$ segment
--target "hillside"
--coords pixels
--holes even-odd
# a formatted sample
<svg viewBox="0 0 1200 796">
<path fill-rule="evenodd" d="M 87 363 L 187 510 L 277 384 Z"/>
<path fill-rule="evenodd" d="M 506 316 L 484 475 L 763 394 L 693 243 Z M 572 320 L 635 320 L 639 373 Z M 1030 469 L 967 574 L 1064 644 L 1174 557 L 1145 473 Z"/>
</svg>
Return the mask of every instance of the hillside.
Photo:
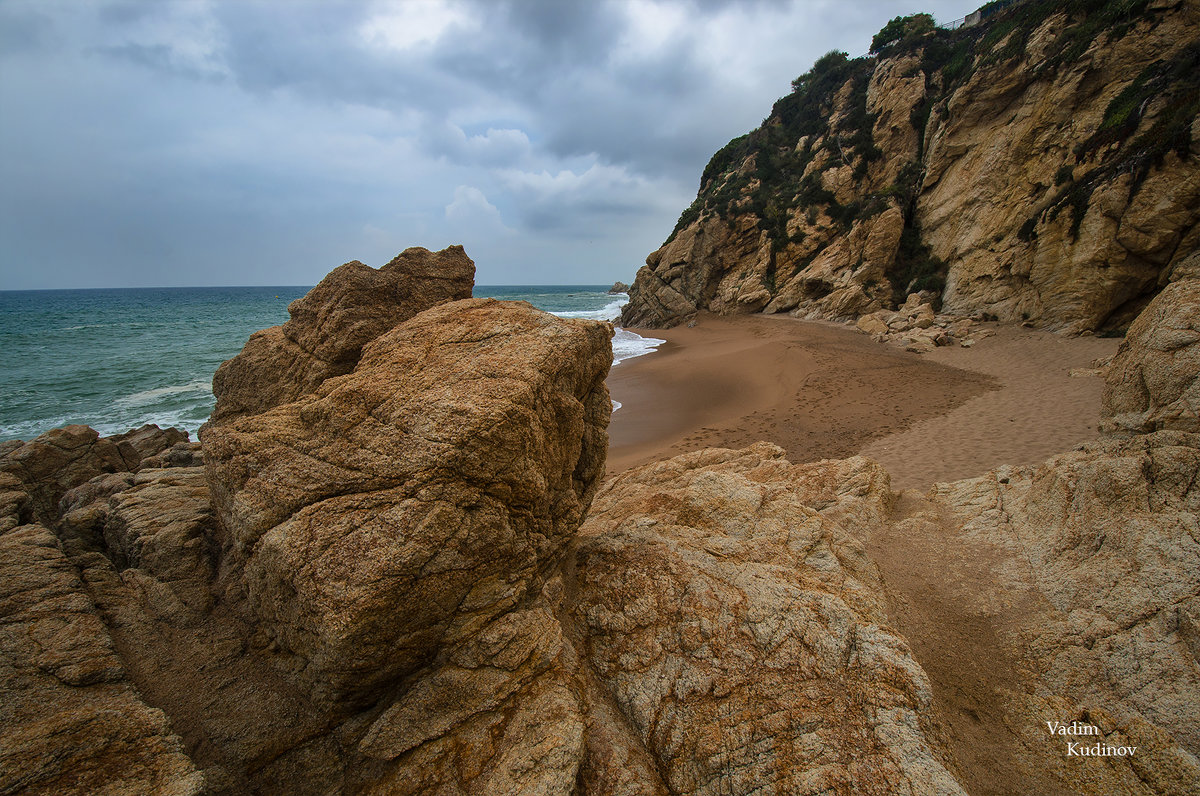
<svg viewBox="0 0 1200 796">
<path fill-rule="evenodd" d="M 871 55 L 855 59 L 831 51 L 797 79 L 758 129 L 731 141 L 713 156 L 701 177 L 699 194 L 665 242 L 639 271 L 621 322 L 634 327 L 672 326 L 700 309 L 724 314 L 790 312 L 800 317 L 848 319 L 900 305 L 911 291 L 928 291 L 945 312 L 1026 323 L 1067 332 L 1123 330 L 1165 284 L 1197 269 L 1187 261 L 1200 245 L 1200 5 L 1173 0 L 1119 2 L 1030 0 L 987 4 L 955 30 L 938 28 L 927 14 L 893 19 L 873 38 Z"/>
</svg>

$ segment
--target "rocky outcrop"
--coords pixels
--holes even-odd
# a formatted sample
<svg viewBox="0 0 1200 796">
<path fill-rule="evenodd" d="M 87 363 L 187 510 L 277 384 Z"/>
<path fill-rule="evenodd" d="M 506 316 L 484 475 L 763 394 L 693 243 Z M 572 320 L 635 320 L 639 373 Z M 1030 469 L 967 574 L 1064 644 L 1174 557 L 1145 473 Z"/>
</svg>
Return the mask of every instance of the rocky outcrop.
<svg viewBox="0 0 1200 796">
<path fill-rule="evenodd" d="M 23 734 L 5 753 L 34 755 L 11 769 L 16 787 L 49 788 L 57 793 L 123 792 L 454 793 L 573 793 L 585 761 L 598 772 L 637 755 L 616 748 L 620 733 L 583 735 L 594 714 L 583 708 L 578 661 L 555 616 L 562 590 L 556 568 L 604 473 L 610 403 L 603 381 L 611 361 L 608 324 L 559 319 L 519 302 L 430 300 L 442 287 L 408 281 L 401 294 L 432 307 L 395 322 L 382 320 L 404 301 L 354 290 L 362 271 L 345 267 L 293 307 L 294 325 L 327 351 L 355 351 L 350 372 L 310 379 L 321 367 L 254 371 L 253 361 L 235 364 L 278 403 L 247 414 L 245 402 L 204 428 L 205 447 L 146 429 L 106 440 L 84 427 L 60 430 L 31 443 L 6 445 L 0 460 L 0 532 L 14 545 L 3 649 L 13 673 L 4 683 L 4 711 Z M 79 726 L 34 719 L 34 707 L 61 703 Z M 49 561 L 62 584 L 42 588 L 39 560 Z M 90 736 L 75 749 L 57 744 L 76 730 Z M 234 379 L 216 386 L 240 396 L 248 383 Z M 26 523 L 37 512 L 55 532 Z"/>
<path fill-rule="evenodd" d="M 915 353 L 926 353 L 942 346 L 972 347 L 977 340 L 989 336 L 993 331 L 981 327 L 970 318 L 935 312 L 931 303 L 924 301 L 922 294 L 909 294 L 905 303 L 896 310 L 881 310 L 859 317 L 855 325 L 856 329 L 862 333 L 870 335 L 878 342 L 885 342 Z"/>
<path fill-rule="evenodd" d="M 230 412 L 202 430 L 203 447 L 150 428 L 107 440 L 80 426 L 0 448 L 0 713 L 0 790 L 33 793 L 560 794 L 564 796 L 791 793 L 1187 793 L 1199 779 L 1200 537 L 1200 435 L 1171 430 L 1099 441 L 1035 467 L 1002 468 L 977 478 L 896 495 L 881 467 L 863 458 L 792 465 L 774 445 L 695 452 L 630 470 L 600 487 L 607 446 L 611 325 L 552 317 L 522 303 L 466 299 L 436 304 L 361 341 L 355 324 L 337 325 L 327 347 L 357 351 L 349 371 L 310 382 L 307 371 L 258 371 L 274 404 Z M 1112 367 L 1114 395 L 1144 383 L 1153 402 L 1117 417 L 1173 405 L 1193 387 L 1194 280 L 1181 277 L 1152 304 Z M 1078 762 L 1046 722 L 1094 728 L 1086 744 L 1134 751 Z M 933 308 L 916 292 L 894 320 L 908 330 L 939 329 Z"/>
<path fill-rule="evenodd" d="M 1188 278 L 1169 284 L 1132 324 L 1109 369 L 1103 396 L 1103 414 L 1107 417 L 1104 428 L 1109 431 L 1147 432 L 1161 429 L 1200 432 L 1200 279 Z"/>
<path fill-rule="evenodd" d="M 209 423 L 218 423 L 246 414 L 254 414 L 312 392 L 326 379 L 352 371 L 364 345 L 403 321 L 432 306 L 470 297 L 476 268 L 461 246 L 452 246 L 435 253 L 419 247 L 409 248 L 377 270 L 353 260 L 329 273 L 313 290 L 290 305 L 288 322 L 253 334 L 240 354 L 222 365 L 215 374 L 213 388 L 218 399 Z"/>
<path fill-rule="evenodd" d="M 503 613 L 535 597 L 562 548 L 578 526 L 603 471 L 610 405 L 604 381 L 610 362 L 610 326 L 552 317 L 525 304 L 482 299 L 460 301 L 429 310 L 367 344 L 353 373 L 326 382 L 315 393 L 272 410 L 207 427 L 202 433 L 208 476 L 226 545 L 244 567 L 248 598 L 257 618 L 280 645 L 301 657 L 306 671 L 329 699 L 360 701 L 464 642 Z M 391 608 L 399 603 L 412 606 L 400 614 Z"/>
<path fill-rule="evenodd" d="M 1052 13 L 1027 32 L 1022 54 L 1014 61 L 983 64 L 935 110 L 926 131 L 925 176 L 917 210 L 923 236 L 935 255 L 950 264 L 944 302 L 947 310 L 961 314 L 984 311 L 1009 321 L 1031 320 L 1043 326 L 1075 332 L 1126 326 L 1164 284 L 1177 263 L 1195 248 L 1200 230 L 1200 138 L 1196 138 L 1195 67 L 1200 49 L 1200 10 L 1191 2 L 1149 2 L 1141 20 L 1126 33 L 1115 32 L 1074 59 L 1062 60 L 1062 47 L 1071 45 L 1070 18 Z"/>
<path fill-rule="evenodd" d="M 700 309 L 719 313 L 788 312 L 803 317 L 849 319 L 896 308 L 910 292 L 933 291 L 947 313 L 1075 332 L 1125 327 L 1167 282 L 1183 273 L 1200 237 L 1200 107 L 1196 100 L 1200 13 L 1195 3 L 1167 0 L 1121 6 L 1075 4 L 1065 10 L 1052 0 L 1027 0 L 953 32 L 920 26 L 863 60 L 828 54 L 793 82 L 793 93 L 778 101 L 762 127 L 729 143 L 707 164 L 698 196 L 663 246 L 648 257 L 633 286 L 621 320 L 627 326 L 670 326 Z"/>
<path fill-rule="evenodd" d="M 1056 788 L 1075 793 L 1186 793 L 1200 778 L 1200 733 L 1192 706 L 1200 696 L 1192 623 L 1200 600 L 1200 550 L 1194 525 L 1200 469 L 1200 436 L 1161 432 L 1128 440 L 1095 443 L 1035 467 L 1003 468 L 976 479 L 936 485 L 924 500 L 907 508 L 879 537 L 876 549 L 887 559 L 922 539 L 921 565 L 938 579 L 932 596 L 910 591 L 896 599 L 896 611 L 913 614 L 903 606 L 929 600 L 940 629 L 912 630 L 928 639 L 915 645 L 919 662 L 943 672 L 943 708 L 962 728 L 983 725 L 992 738 L 1012 737 L 1003 765 L 1019 770 L 1039 793 Z M 1105 765 L 1075 765 L 1069 741 L 1081 747 L 1126 748 L 1125 753 L 1107 752 Z M 1046 723 L 1079 721 L 1090 729 L 1088 736 L 1052 736 Z M 983 669 L 946 661 L 946 656 L 988 661 Z M 897 585 L 914 574 L 893 577 Z M 982 694 L 967 701 L 960 694 Z"/>
<path fill-rule="evenodd" d="M 128 681 L 121 662 L 97 610 L 73 566 L 59 548 L 53 532 L 39 525 L 22 525 L 0 533 L 0 722 L 4 727 L 4 742 L 0 747 L 0 791 L 7 793 L 76 793 L 149 794 L 177 796 L 202 793 L 203 780 L 161 711 L 147 706 Z"/>
<path fill-rule="evenodd" d="M 5 727 L 5 741 L 0 750 L 0 790 L 6 793 L 200 794 L 203 781 L 162 712 L 147 705 L 132 686 L 100 614 L 77 569 L 60 548 L 60 542 L 46 526 L 25 522 L 32 517 L 58 519 L 58 497 L 82 486 L 81 482 L 133 479 L 133 473 L 103 473 L 139 463 L 127 439 L 102 439 L 91 428 L 73 426 L 46 433 L 33 442 L 14 445 L 0 460 L 0 724 Z M 156 438 L 165 445 L 176 433 L 152 433 L 142 428 L 143 454 L 157 447 L 145 439 Z"/>
<path fill-rule="evenodd" d="M 58 515 L 58 502 L 67 491 L 105 473 L 136 472 L 143 464 L 143 460 L 159 455 L 176 445 L 187 442 L 187 433 L 174 428 L 164 430 L 152 424 L 114 437 L 103 438 L 93 429 L 80 425 L 72 425 L 50 431 L 29 442 L 14 441 L 0 456 L 0 473 L 10 474 L 28 498 L 22 520 L 52 525 Z"/>
<path fill-rule="evenodd" d="M 573 612 L 582 627 L 587 658 L 656 762 L 672 794 L 712 794 L 765 792 L 962 794 L 962 790 L 938 758 L 926 723 L 931 701 L 928 682 L 903 641 L 887 625 L 879 576 L 858 542 L 842 525 L 886 512 L 887 474 L 864 459 L 796 466 L 783 459 L 783 450 L 764 443 L 741 451 L 707 450 L 635 469 L 615 478 L 598 497 L 574 555 Z"/>
<path fill-rule="evenodd" d="M 609 294 L 613 294 L 628 293 L 630 286 L 622 282 L 618 281 L 612 285 L 608 291 Z"/>
</svg>

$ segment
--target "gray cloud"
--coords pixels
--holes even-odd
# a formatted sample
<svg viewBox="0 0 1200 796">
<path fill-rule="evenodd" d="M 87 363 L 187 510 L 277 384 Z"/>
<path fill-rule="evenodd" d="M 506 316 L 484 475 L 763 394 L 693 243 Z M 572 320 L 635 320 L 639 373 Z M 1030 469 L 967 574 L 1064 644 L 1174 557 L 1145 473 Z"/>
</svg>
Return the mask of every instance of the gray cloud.
<svg viewBox="0 0 1200 796">
<path fill-rule="evenodd" d="M 308 284 L 348 258 L 380 264 L 405 246 L 465 243 L 480 267 L 480 282 L 607 282 L 630 278 L 646 254 L 660 243 L 690 200 L 707 158 L 730 138 L 755 127 L 795 76 L 831 47 L 865 52 L 872 34 L 895 15 L 916 10 L 897 0 L 851 4 L 822 0 L 613 0 L 579 3 L 544 0 L 443 0 L 436 2 L 233 0 L 140 1 L 0 0 L 0 154 L 0 288 L 159 284 Z M 972 10 L 973 2 L 932 0 L 922 8 L 948 20 Z"/>
</svg>

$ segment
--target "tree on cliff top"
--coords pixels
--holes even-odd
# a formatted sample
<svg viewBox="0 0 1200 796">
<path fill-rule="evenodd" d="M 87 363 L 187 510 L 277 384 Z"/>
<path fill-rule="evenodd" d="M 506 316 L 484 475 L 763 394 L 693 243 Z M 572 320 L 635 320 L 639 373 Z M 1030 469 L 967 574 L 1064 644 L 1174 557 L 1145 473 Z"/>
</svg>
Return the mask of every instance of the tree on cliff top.
<svg viewBox="0 0 1200 796">
<path fill-rule="evenodd" d="M 917 38 L 935 30 L 936 26 L 932 15 L 924 12 L 907 16 L 897 16 L 891 20 L 873 37 L 869 52 L 873 54 L 877 53 L 884 47 L 894 42 L 909 39 Z"/>
</svg>

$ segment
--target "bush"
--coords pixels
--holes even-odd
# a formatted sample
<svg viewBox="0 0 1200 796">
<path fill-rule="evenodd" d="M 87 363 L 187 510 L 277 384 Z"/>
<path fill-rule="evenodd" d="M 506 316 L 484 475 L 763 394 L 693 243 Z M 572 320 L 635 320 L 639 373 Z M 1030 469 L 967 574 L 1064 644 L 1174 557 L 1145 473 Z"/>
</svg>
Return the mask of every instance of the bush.
<svg viewBox="0 0 1200 796">
<path fill-rule="evenodd" d="M 873 38 L 869 52 L 873 54 L 878 53 L 882 48 L 899 41 L 914 40 L 937 29 L 933 17 L 925 12 L 903 17 L 898 16 L 889 21 Z"/>
</svg>

